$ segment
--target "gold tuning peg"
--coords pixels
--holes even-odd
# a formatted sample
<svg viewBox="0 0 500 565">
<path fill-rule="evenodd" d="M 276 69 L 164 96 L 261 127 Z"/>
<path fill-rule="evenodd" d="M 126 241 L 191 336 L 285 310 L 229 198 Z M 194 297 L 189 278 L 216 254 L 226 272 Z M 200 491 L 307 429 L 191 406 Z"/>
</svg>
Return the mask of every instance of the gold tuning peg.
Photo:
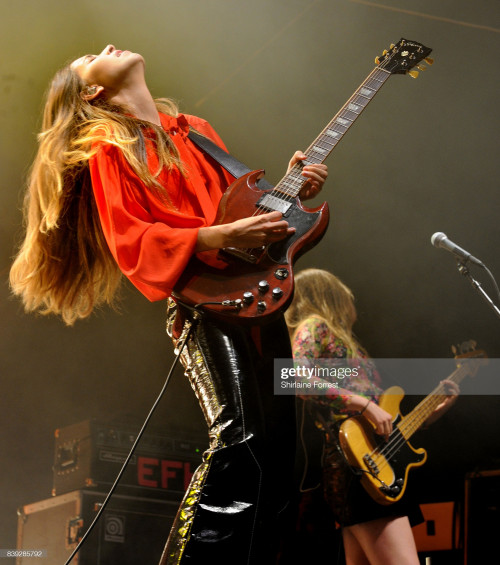
<svg viewBox="0 0 500 565">
<path fill-rule="evenodd" d="M 429 57 L 428 57 L 424 59 L 425 61 L 428 65 L 432 65 L 434 63 L 434 59 L 433 59 Z"/>
<path fill-rule="evenodd" d="M 380 64 L 380 59 L 377 55 L 377 57 L 375 57 L 375 62 L 377 65 Z"/>
<path fill-rule="evenodd" d="M 407 74 L 411 76 L 411 77 L 416 79 L 418 77 L 419 73 L 420 72 L 416 71 L 412 70 L 413 71 L 408 71 L 408 73 Z"/>
<path fill-rule="evenodd" d="M 396 45 L 392 43 L 391 45 L 390 43 L 390 49 L 393 49 L 395 46 Z"/>
<path fill-rule="evenodd" d="M 385 56 L 388 52 L 388 50 L 383 50 L 382 55 Z"/>
<path fill-rule="evenodd" d="M 418 64 L 420 65 L 417 65 L 417 68 L 421 71 L 425 71 L 426 69 L 426 67 L 422 65 Z"/>
</svg>

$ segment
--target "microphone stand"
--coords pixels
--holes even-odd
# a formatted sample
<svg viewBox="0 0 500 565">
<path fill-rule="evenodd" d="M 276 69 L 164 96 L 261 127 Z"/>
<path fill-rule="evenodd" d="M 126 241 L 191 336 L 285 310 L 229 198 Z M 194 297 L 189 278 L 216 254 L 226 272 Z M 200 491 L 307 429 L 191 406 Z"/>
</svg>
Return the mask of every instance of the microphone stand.
<svg viewBox="0 0 500 565">
<path fill-rule="evenodd" d="M 473 278 L 471 274 L 467 265 L 467 259 L 463 260 L 457 260 L 457 266 L 459 273 L 468 278 L 473 286 L 490 306 L 498 317 L 500 318 L 500 310 L 494 303 L 487 293 L 484 290 L 479 282 Z"/>
</svg>

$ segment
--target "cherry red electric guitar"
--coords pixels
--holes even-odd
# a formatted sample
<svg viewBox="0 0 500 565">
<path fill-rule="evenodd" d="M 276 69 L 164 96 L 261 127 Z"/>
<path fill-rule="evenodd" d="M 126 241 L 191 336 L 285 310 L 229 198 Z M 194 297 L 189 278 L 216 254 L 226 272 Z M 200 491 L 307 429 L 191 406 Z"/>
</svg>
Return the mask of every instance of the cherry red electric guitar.
<svg viewBox="0 0 500 565">
<path fill-rule="evenodd" d="M 255 322 L 260 318 L 271 317 L 287 308 L 293 296 L 293 277 L 292 266 L 298 257 L 318 243 L 325 232 L 329 221 L 329 212 L 327 203 L 313 209 L 304 207 L 298 196 L 306 180 L 301 174 L 302 165 L 322 163 L 386 81 L 393 74 L 409 74 L 415 78 L 418 72 L 412 69 L 424 60 L 431 65 L 430 49 L 417 42 L 402 39 L 376 59 L 376 66 L 347 102 L 322 131 L 305 152 L 306 160 L 295 165 L 273 189 L 261 190 L 256 184 L 265 172 L 261 170 L 250 172 L 235 181 L 226 191 L 221 200 L 214 225 L 229 223 L 243 218 L 278 210 L 296 232 L 283 240 L 255 249 L 226 248 L 196 253 L 191 260 L 175 287 L 173 297 L 190 306 L 199 307 L 220 318 Z"/>
</svg>

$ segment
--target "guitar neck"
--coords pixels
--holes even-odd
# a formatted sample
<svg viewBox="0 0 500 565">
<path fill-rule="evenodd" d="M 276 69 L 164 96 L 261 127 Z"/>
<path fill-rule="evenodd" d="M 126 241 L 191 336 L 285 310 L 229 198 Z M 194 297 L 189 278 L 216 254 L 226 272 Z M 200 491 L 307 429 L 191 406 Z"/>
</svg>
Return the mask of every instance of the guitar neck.
<svg viewBox="0 0 500 565">
<path fill-rule="evenodd" d="M 305 151 L 306 159 L 300 163 L 296 164 L 281 180 L 273 189 L 292 198 L 297 197 L 306 179 L 301 175 L 302 167 L 307 164 L 318 164 L 323 162 L 329 155 L 355 121 L 391 75 L 391 73 L 377 66 L 354 93 L 350 98 Z"/>
<path fill-rule="evenodd" d="M 436 388 L 413 409 L 409 414 L 402 418 L 397 427 L 400 431 L 405 439 L 409 439 L 424 423 L 437 407 L 447 396 L 444 385 L 440 383 Z M 458 384 L 470 373 L 469 369 L 464 366 L 459 366 L 447 379 Z"/>
</svg>

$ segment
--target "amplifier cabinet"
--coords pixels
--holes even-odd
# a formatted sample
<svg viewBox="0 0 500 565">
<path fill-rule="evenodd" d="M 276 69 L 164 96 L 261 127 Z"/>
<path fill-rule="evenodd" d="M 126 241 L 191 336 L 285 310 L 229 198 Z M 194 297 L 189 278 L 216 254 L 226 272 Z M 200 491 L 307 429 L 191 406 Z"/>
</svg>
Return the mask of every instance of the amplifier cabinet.
<svg viewBox="0 0 500 565">
<path fill-rule="evenodd" d="M 88 420 L 55 431 L 55 450 L 53 472 L 53 496 L 85 488 L 96 488 L 102 491 L 107 490 L 114 482 L 139 432 L 130 426 L 120 425 L 113 426 L 93 420 Z M 202 454 L 209 440 L 185 436 L 179 437 L 170 437 L 157 434 L 144 434 L 139 443 L 120 481 L 120 491 L 126 490 L 130 494 L 149 495 L 160 498 L 163 494 L 172 495 L 181 494 L 186 490 L 193 472 L 201 461 Z"/>
<path fill-rule="evenodd" d="M 485 470 L 466 474 L 465 483 L 465 514 L 464 518 L 465 536 L 465 565 L 475 565 L 479 563 L 489 563 L 498 562 L 498 547 L 498 538 L 500 530 L 500 470 Z"/>
<path fill-rule="evenodd" d="M 136 565 L 142 563 L 158 563 L 176 513 L 180 501 L 113 495 L 91 533 L 71 562 L 74 565 Z M 107 494 L 99 492 L 80 490 L 26 505 L 18 510 L 17 550 L 42 550 L 49 565 L 64 565 L 97 513 Z M 15 565 L 32 565 L 33 559 L 29 557 L 18 557 Z"/>
</svg>

